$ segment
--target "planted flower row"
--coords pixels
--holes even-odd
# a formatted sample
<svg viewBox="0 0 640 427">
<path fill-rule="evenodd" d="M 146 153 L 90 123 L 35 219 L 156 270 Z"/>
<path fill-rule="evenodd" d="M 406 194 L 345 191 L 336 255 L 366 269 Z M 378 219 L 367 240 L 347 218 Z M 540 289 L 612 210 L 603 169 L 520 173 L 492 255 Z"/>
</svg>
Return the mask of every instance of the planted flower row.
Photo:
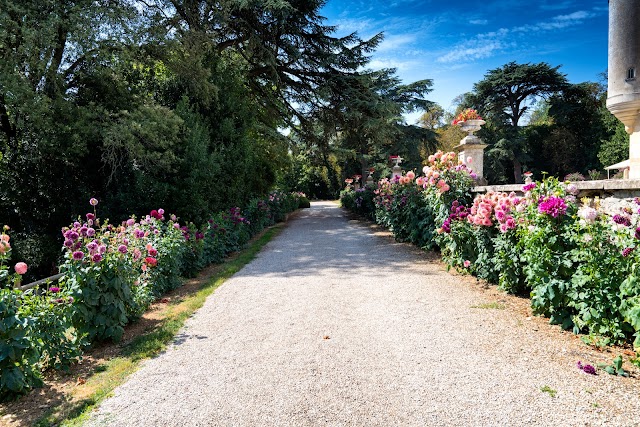
<svg viewBox="0 0 640 427">
<path fill-rule="evenodd" d="M 577 200 L 577 188 L 569 183 L 562 183 L 553 178 L 524 185 L 522 195 L 492 192 L 473 197 L 470 191 L 473 184 L 470 172 L 455 160 L 455 153 L 439 153 L 431 157 L 422 177 L 410 172 L 392 181 L 382 179 L 375 188 L 369 187 L 357 192 L 346 190 L 342 196 L 343 206 L 369 217 L 390 228 L 399 240 L 412 242 L 426 249 L 438 249 L 447 264 L 498 285 L 507 292 L 530 296 L 533 312 L 550 317 L 551 322 L 585 335 L 585 340 L 596 344 L 624 343 L 635 339 L 634 346 L 640 347 L 640 246 L 640 199 L 613 213 L 604 212 L 599 198 Z"/>
<path fill-rule="evenodd" d="M 288 213 L 298 208 L 306 200 L 301 193 L 272 192 L 266 199 L 253 199 L 245 209 L 235 208 L 215 214 L 204 226 L 196 228 L 193 224 L 180 222 L 176 216 L 166 214 L 163 209 L 154 210 L 142 218 L 132 217 L 117 225 L 98 217 L 97 199 L 91 199 L 92 210 L 62 230 L 64 261 L 60 268 L 63 277 L 56 285 L 40 290 L 21 291 L 13 287 L 28 267 L 20 262 L 14 268 L 16 274 L 9 274 L 10 239 L 6 229 L 0 236 L 0 400 L 12 399 L 41 384 L 42 371 L 48 368 L 64 369 L 81 356 L 83 348 L 96 341 L 121 339 L 126 324 L 139 318 L 160 295 L 181 285 L 183 276 L 193 276 L 207 265 L 220 261 L 228 254 L 241 248 L 254 235 L 266 227 L 283 220 Z"/>
</svg>

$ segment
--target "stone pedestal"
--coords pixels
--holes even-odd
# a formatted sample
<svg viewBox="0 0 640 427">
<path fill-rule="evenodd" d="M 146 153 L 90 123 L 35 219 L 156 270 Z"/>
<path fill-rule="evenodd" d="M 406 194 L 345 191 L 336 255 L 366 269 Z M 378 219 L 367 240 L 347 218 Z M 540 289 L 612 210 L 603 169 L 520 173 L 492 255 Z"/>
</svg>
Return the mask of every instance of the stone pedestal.
<svg viewBox="0 0 640 427">
<path fill-rule="evenodd" d="M 399 165 L 395 165 L 394 167 L 393 165 L 391 179 L 393 180 L 396 176 L 401 177 L 402 175 L 402 169 Z"/>
<path fill-rule="evenodd" d="M 483 178 L 483 154 L 484 150 L 487 146 L 486 144 L 482 144 L 464 145 L 462 144 L 455 147 L 455 149 L 459 151 L 458 155 L 463 164 L 464 164 L 477 175 L 478 179 Z M 472 160 L 469 162 L 469 158 Z"/>
<path fill-rule="evenodd" d="M 462 139 L 460 145 L 453 148 L 458 152 L 458 159 L 477 175 L 477 181 L 480 183 L 486 181 L 483 176 L 483 153 L 487 145 L 483 143 L 481 139 L 474 135 L 469 135 Z M 469 162 L 469 157 L 471 161 Z"/>
<path fill-rule="evenodd" d="M 369 175 L 366 179 L 366 185 L 372 185 L 374 184 L 374 180 L 372 175 Z"/>
</svg>

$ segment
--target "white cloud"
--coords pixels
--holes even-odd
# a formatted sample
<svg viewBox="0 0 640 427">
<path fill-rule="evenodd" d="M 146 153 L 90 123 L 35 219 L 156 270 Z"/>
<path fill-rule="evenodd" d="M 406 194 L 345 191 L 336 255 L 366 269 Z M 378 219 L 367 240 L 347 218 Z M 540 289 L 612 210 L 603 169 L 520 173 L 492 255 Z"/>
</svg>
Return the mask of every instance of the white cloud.
<svg viewBox="0 0 640 427">
<path fill-rule="evenodd" d="M 400 71 L 406 71 L 411 69 L 420 64 L 416 61 L 404 61 L 396 59 L 386 58 L 373 58 L 366 67 L 376 70 L 384 68 L 395 68 Z"/>
<path fill-rule="evenodd" d="M 554 20 L 563 21 L 583 20 L 592 16 L 594 15 L 590 13 L 585 11 L 577 11 L 567 15 L 560 15 L 553 18 Z"/>
<path fill-rule="evenodd" d="M 486 25 L 488 24 L 488 20 L 486 19 L 474 19 L 469 21 L 469 23 L 473 25 Z"/>
<path fill-rule="evenodd" d="M 474 47 L 465 47 L 465 45 L 459 45 L 450 52 L 437 58 L 437 62 L 444 63 L 458 62 L 474 60 L 485 58 L 492 56 L 498 51 L 502 50 L 505 46 L 499 41 L 492 41 L 494 42 L 482 43 L 473 43 L 478 45 Z"/>
<path fill-rule="evenodd" d="M 597 16 L 594 13 L 585 11 L 577 11 L 570 14 L 556 16 L 545 22 L 539 22 L 535 24 L 530 24 L 514 28 L 513 32 L 535 32 L 555 30 L 561 29 L 581 24 L 587 19 Z"/>
<path fill-rule="evenodd" d="M 453 47 L 451 51 L 437 58 L 436 61 L 440 63 L 456 63 L 468 61 L 473 61 L 491 57 L 510 48 L 518 46 L 516 35 L 546 32 L 570 27 L 580 25 L 586 20 L 592 18 L 597 15 L 595 12 L 581 10 L 568 14 L 558 15 L 546 21 L 515 27 L 510 29 L 506 28 L 501 28 L 495 31 L 477 34 L 475 37 L 460 43 Z"/>
<path fill-rule="evenodd" d="M 371 27 L 371 20 L 367 19 L 354 19 L 344 18 L 336 21 L 334 25 L 338 26 L 338 31 L 341 33 L 345 33 L 349 34 L 355 32 L 363 32 Z"/>
<path fill-rule="evenodd" d="M 379 52 L 385 52 L 389 51 L 396 50 L 402 46 L 416 42 L 416 34 L 398 34 L 396 35 L 385 35 L 385 37 L 376 50 Z"/>
</svg>

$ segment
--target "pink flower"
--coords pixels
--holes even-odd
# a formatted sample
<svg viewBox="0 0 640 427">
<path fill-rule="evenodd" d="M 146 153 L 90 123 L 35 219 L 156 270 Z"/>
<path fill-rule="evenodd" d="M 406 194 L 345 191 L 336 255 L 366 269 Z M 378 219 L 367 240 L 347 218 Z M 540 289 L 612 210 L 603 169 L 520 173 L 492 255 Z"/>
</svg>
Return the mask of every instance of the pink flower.
<svg viewBox="0 0 640 427">
<path fill-rule="evenodd" d="M 84 256 L 84 253 L 81 251 L 74 251 L 72 255 L 73 259 L 76 260 L 82 260 Z"/>
<path fill-rule="evenodd" d="M 164 215 L 165 212 L 164 209 L 160 208 L 159 210 L 158 208 L 158 214 L 160 215 Z"/>
<path fill-rule="evenodd" d="M 91 198 L 89 202 L 91 206 L 96 206 L 98 204 L 98 200 L 95 198 Z"/>
<path fill-rule="evenodd" d="M 411 180 L 415 179 L 415 173 L 413 171 L 409 171 L 408 173 L 407 171 L 406 177 Z"/>
<path fill-rule="evenodd" d="M 118 247 L 118 251 L 121 253 L 126 254 L 128 250 L 126 245 L 121 245 Z"/>
<path fill-rule="evenodd" d="M 152 247 L 148 249 L 148 253 L 153 257 L 157 256 L 158 252 L 155 248 Z"/>
<path fill-rule="evenodd" d="M 539 203 L 538 208 L 538 212 L 549 215 L 556 218 L 566 213 L 567 206 L 563 198 L 552 196 L 547 196 L 543 201 Z"/>
<path fill-rule="evenodd" d="M 471 261 L 469 260 L 465 260 L 463 263 L 464 268 L 469 268 L 471 264 Z"/>
<path fill-rule="evenodd" d="M 92 256 L 92 261 L 95 263 L 100 262 L 102 259 L 102 255 L 98 253 L 97 253 Z"/>
<path fill-rule="evenodd" d="M 27 272 L 28 268 L 27 264 L 23 262 L 17 262 L 14 268 L 17 274 L 22 275 L 23 275 Z"/>
</svg>

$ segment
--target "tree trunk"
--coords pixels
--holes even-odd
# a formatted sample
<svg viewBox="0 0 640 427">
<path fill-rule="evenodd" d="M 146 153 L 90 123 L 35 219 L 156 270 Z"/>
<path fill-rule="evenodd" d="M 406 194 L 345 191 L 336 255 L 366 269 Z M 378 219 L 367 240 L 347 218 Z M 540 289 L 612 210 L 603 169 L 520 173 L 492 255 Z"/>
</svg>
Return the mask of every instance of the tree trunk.
<svg viewBox="0 0 640 427">
<path fill-rule="evenodd" d="M 522 183 L 522 165 L 518 159 L 514 157 L 513 162 L 515 183 L 518 184 Z"/>
</svg>

